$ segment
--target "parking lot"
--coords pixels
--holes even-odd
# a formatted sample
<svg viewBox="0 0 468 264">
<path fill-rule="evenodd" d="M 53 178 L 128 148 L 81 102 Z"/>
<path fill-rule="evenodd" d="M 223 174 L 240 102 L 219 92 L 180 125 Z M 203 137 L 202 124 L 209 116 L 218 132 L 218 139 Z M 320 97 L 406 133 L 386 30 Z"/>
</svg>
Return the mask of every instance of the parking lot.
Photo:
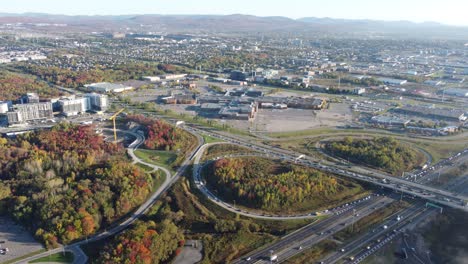
<svg viewBox="0 0 468 264">
<path fill-rule="evenodd" d="M 7 250 L 2 250 L 3 253 L 0 254 L 0 263 L 23 256 L 36 251 L 43 249 L 43 247 L 40 243 L 36 241 L 30 233 L 21 226 L 14 223 L 11 219 L 4 217 L 0 217 L 0 242 L 1 240 L 0 247 L 2 249 L 9 249 Z"/>
</svg>

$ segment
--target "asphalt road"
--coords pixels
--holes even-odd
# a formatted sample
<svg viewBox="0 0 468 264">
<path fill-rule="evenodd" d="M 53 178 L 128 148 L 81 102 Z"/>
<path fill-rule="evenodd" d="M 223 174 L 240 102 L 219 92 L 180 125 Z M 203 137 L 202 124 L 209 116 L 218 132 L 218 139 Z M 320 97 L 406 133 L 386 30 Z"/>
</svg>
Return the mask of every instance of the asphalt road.
<svg viewBox="0 0 468 264">
<path fill-rule="evenodd" d="M 194 126 L 192 127 L 187 127 L 187 130 L 199 133 L 205 133 L 223 140 L 262 152 L 279 157 L 284 160 L 294 162 L 321 170 L 367 182 L 378 185 L 430 201 L 436 203 L 466 211 L 468 211 L 468 207 L 465 206 L 466 201 L 468 201 L 468 197 L 443 190 L 427 186 L 395 177 L 373 172 L 369 174 L 364 174 L 365 169 L 361 170 L 361 174 L 349 170 L 346 166 L 335 164 L 330 164 L 312 159 L 309 156 L 299 160 L 296 159 L 302 154 L 287 150 L 280 149 L 262 144 L 255 143 L 240 136 L 227 135 L 218 131 L 212 131 L 206 132 Z"/>
<path fill-rule="evenodd" d="M 305 249 L 310 247 L 319 242 L 331 236 L 335 233 L 343 229 L 367 215 L 380 208 L 381 208 L 394 201 L 393 199 L 385 196 L 373 196 L 372 198 L 351 207 L 351 209 L 339 214 L 335 214 L 319 222 L 311 224 L 288 235 L 268 246 L 234 261 L 232 263 L 261 263 L 261 261 L 267 261 L 271 253 L 278 256 L 278 260 L 281 261 L 287 259 Z M 302 246 L 302 250 L 298 248 Z"/>
<path fill-rule="evenodd" d="M 133 212 L 131 216 L 111 228 L 84 240 L 62 247 L 51 250 L 14 262 L 14 264 L 25 263 L 46 256 L 64 251 L 72 252 L 77 257 L 73 264 L 85 264 L 88 258 L 80 248 L 79 246 L 92 242 L 99 241 L 119 233 L 126 229 L 147 211 L 167 189 L 175 183 L 191 162 L 196 152 L 199 151 L 200 145 L 203 144 L 203 139 L 199 135 L 195 134 L 199 142 L 199 145 L 182 164 L 174 175 L 173 175 L 166 169 L 162 167 L 147 163 L 137 157 L 134 152 L 144 141 L 144 137 L 138 133 L 127 131 L 120 131 L 132 135 L 137 139 L 129 145 L 128 152 L 133 160 L 151 167 L 154 169 L 163 171 L 166 175 L 165 182 L 160 187 L 160 188 L 151 195 L 146 202 L 141 205 L 138 209 Z"/>
</svg>

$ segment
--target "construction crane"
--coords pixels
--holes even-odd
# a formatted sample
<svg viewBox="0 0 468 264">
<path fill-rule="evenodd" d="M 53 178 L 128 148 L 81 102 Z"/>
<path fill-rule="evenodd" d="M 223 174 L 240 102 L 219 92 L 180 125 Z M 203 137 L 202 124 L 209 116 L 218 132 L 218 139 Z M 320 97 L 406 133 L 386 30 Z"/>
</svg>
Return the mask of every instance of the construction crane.
<svg viewBox="0 0 468 264">
<path fill-rule="evenodd" d="M 124 111 L 125 109 L 126 108 L 122 108 L 111 117 L 108 119 L 113 121 L 114 138 L 114 143 L 118 142 L 117 141 L 116 123 L 115 121 L 118 115 Z"/>
</svg>

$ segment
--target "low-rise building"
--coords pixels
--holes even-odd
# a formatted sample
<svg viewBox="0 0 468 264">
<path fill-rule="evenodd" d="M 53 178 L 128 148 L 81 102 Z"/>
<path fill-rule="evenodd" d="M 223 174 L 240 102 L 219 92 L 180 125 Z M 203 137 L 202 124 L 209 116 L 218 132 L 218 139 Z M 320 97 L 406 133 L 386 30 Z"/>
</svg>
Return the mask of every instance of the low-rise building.
<svg viewBox="0 0 468 264">
<path fill-rule="evenodd" d="M 161 80 L 161 78 L 157 76 L 146 76 L 142 77 L 142 80 L 152 82 L 157 82 Z"/>
<path fill-rule="evenodd" d="M 443 94 L 451 96 L 462 97 L 468 97 L 468 89 L 456 88 L 450 88 L 443 91 Z"/>
<path fill-rule="evenodd" d="M 380 116 L 375 116 L 371 118 L 371 123 L 372 123 L 385 126 L 386 127 L 406 127 L 410 122 L 410 120 L 409 119 L 405 119 L 393 116 L 392 116 L 378 115 Z"/>
<path fill-rule="evenodd" d="M 197 104 L 197 99 L 195 95 L 193 94 L 185 94 L 181 95 L 174 95 L 162 98 L 165 104 L 188 104 L 190 105 Z"/>
<path fill-rule="evenodd" d="M 380 81 L 387 85 L 395 86 L 399 85 L 403 85 L 407 83 L 407 80 L 398 79 L 388 78 L 378 78 Z"/>
<path fill-rule="evenodd" d="M 92 91 L 96 92 L 105 93 L 121 93 L 125 91 L 131 90 L 135 89 L 131 86 L 127 86 L 122 84 L 115 84 L 104 82 L 100 83 L 95 83 L 87 85 L 85 85 L 85 87 Z"/>
</svg>

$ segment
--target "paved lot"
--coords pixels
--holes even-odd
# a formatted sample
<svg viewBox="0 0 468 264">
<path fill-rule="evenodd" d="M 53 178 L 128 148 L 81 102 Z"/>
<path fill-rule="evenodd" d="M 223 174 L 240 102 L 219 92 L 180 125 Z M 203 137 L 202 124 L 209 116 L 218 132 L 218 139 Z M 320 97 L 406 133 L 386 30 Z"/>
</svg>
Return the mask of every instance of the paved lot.
<svg viewBox="0 0 468 264">
<path fill-rule="evenodd" d="M 43 249 L 43 246 L 35 240 L 31 234 L 21 226 L 14 223 L 10 218 L 0 217 L 0 241 L 5 241 L 5 243 L 0 244 L 0 248 L 8 248 L 9 251 L 4 255 L 0 255 L 0 263 L 23 256 L 36 251 Z"/>
<path fill-rule="evenodd" d="M 182 251 L 176 258 L 173 262 L 175 264 L 193 264 L 197 263 L 202 260 L 202 253 L 203 247 L 201 241 L 195 241 L 189 240 L 191 241 L 186 241 L 186 245 L 183 249 Z M 197 243 L 196 244 L 197 247 L 192 247 L 193 243 Z"/>
</svg>

